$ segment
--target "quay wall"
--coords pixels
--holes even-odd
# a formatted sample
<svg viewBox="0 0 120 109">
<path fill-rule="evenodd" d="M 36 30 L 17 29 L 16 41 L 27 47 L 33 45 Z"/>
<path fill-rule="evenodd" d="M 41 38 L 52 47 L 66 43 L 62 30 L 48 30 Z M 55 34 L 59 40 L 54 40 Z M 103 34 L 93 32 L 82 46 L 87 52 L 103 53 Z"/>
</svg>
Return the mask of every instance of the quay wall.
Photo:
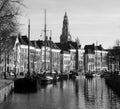
<svg viewBox="0 0 120 109">
<path fill-rule="evenodd" d="M 14 88 L 14 81 L 10 80 L 0 80 L 0 103 L 4 101 L 6 98 L 11 92 Z"/>
</svg>

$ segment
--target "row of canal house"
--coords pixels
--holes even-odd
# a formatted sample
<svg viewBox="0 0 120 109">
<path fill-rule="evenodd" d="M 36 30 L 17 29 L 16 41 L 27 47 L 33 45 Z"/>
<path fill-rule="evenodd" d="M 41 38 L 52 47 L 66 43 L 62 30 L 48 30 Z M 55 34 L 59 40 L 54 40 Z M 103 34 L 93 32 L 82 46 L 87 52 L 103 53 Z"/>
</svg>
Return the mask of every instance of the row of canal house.
<svg viewBox="0 0 120 109">
<path fill-rule="evenodd" d="M 50 71 L 52 69 L 54 71 L 60 71 L 60 49 L 56 46 L 55 42 L 54 44 L 51 40 L 41 41 L 43 40 L 32 40 L 34 41 L 30 41 L 30 71 L 32 72 L 34 71 L 40 73 L 46 71 Z M 20 48 L 20 52 L 19 50 L 18 52 L 20 58 L 19 63 L 18 65 L 21 65 L 18 68 L 20 73 L 21 72 L 25 72 L 25 74 L 28 70 L 28 40 L 27 36 L 20 36 L 20 38 L 17 38 L 23 42 L 19 44 L 18 51 Z M 24 42 L 26 43 L 23 43 Z"/>
<path fill-rule="evenodd" d="M 69 71 L 74 71 L 79 70 L 77 71 L 82 71 L 84 70 L 83 65 L 83 52 L 81 52 L 81 50 L 80 46 L 78 46 L 76 42 L 70 41 L 66 43 L 55 43 L 49 39 L 45 41 L 47 42 L 41 40 L 33 41 L 30 42 L 30 65 L 31 71 L 39 72 L 40 73 L 44 71 L 44 70 L 48 71 L 52 70 L 53 71 L 64 73 L 71 72 Z M 27 70 L 28 58 L 27 60 L 28 52 L 27 38 L 26 36 L 22 36 L 19 38 L 20 42 L 18 49 L 18 54 L 20 58 L 19 61 L 21 63 L 17 64 L 21 66 L 19 67 L 17 67 L 19 72 L 27 72 L 28 68 Z M 46 68 L 45 66 L 46 64 Z"/>
<path fill-rule="evenodd" d="M 45 70 L 48 71 L 52 70 L 58 72 L 66 73 L 72 71 L 82 71 L 84 70 L 83 61 L 83 53 L 80 47 L 81 46 L 78 46 L 76 42 L 68 41 L 70 42 L 64 43 L 54 43 L 51 39 L 47 39 L 46 42 L 41 40 L 34 40 L 30 41 L 30 70 L 31 72 L 36 71 L 34 72 L 41 73 L 45 71 Z M 7 58 L 6 66 L 3 66 L 5 65 L 1 63 L 1 72 L 4 72 L 6 68 L 7 73 L 8 72 L 13 71 L 19 74 L 21 72 L 27 73 L 28 69 L 28 40 L 27 36 L 20 36 L 16 37 L 14 36 L 13 35 L 12 40 L 14 39 L 13 43 L 12 44 L 14 45 L 12 49 L 11 48 L 11 53 Z M 45 66 L 46 63 L 46 68 Z M 80 56 L 79 54 L 80 52 Z M 4 60 L 3 62 L 5 62 Z"/>
<path fill-rule="evenodd" d="M 82 73 L 87 72 L 95 72 L 99 73 L 99 72 L 104 70 L 108 70 L 108 61 L 107 57 L 108 51 L 104 50 L 102 46 L 101 45 L 97 46 L 94 45 L 96 44 L 89 45 L 85 45 L 84 49 L 81 49 L 81 46 L 76 43 L 77 42 L 69 41 L 65 43 L 55 43 L 49 39 L 46 42 L 41 40 L 34 40 L 30 41 L 30 68 L 31 72 L 36 71 L 34 72 L 41 73 L 45 70 L 48 71 L 52 70 L 57 72 L 66 73 L 72 71 L 77 71 Z M 11 56 L 10 54 L 7 58 L 6 66 L 6 70 L 7 72 L 12 71 L 14 71 L 18 73 L 22 72 L 27 73 L 28 69 L 28 40 L 27 36 L 20 36 L 16 37 L 10 37 L 13 38 L 15 40 L 13 45 L 14 45 L 12 50 L 11 51 Z M 0 63 L 1 67 L 4 67 L 1 69 L 1 72 L 5 71 L 5 65 L 4 63 Z M 111 60 L 110 55 L 109 57 L 109 61 Z M 111 66 L 110 62 L 109 62 L 109 66 Z M 46 46 L 46 50 L 45 49 L 45 44 Z M 46 70 L 45 67 L 45 63 L 46 65 Z M 46 52 L 46 54 L 45 55 L 45 50 Z"/>
</svg>

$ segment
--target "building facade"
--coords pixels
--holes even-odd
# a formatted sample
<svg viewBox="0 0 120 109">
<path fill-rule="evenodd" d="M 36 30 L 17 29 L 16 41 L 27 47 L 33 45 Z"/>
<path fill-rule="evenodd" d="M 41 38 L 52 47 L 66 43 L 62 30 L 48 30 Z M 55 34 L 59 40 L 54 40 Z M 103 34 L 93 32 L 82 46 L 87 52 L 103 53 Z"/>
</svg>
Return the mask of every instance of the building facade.
<svg viewBox="0 0 120 109">
<path fill-rule="evenodd" d="M 84 72 L 84 49 L 80 48 L 79 50 L 78 48 L 78 73 L 79 71 L 82 75 Z"/>
<path fill-rule="evenodd" d="M 60 72 L 63 73 L 69 73 L 70 72 L 71 62 L 70 64 L 71 60 L 70 62 L 71 58 L 70 53 L 69 52 L 61 51 L 61 55 L 60 60 L 61 58 L 60 63 Z"/>
<path fill-rule="evenodd" d="M 41 51 L 42 55 L 41 62 L 42 66 L 41 70 L 43 71 L 44 70 L 51 71 L 60 72 L 60 50 L 58 46 L 54 43 L 52 43 L 54 42 L 50 40 L 46 40 L 46 46 L 45 48 L 44 40 L 41 46 Z"/>
<path fill-rule="evenodd" d="M 119 72 L 120 70 L 120 47 L 118 46 L 113 47 L 112 49 L 108 49 L 108 54 L 107 58 L 108 66 L 108 70 L 111 72 Z"/>
<path fill-rule="evenodd" d="M 84 58 L 84 63 L 85 69 L 84 67 L 85 73 L 90 72 L 100 73 L 101 71 L 108 70 L 107 61 L 107 54 L 108 52 L 107 51 L 103 49 L 101 45 L 97 46 L 94 45 L 96 44 L 91 44 L 93 45 L 85 45 L 85 49 L 84 47 L 85 51 Z"/>
</svg>

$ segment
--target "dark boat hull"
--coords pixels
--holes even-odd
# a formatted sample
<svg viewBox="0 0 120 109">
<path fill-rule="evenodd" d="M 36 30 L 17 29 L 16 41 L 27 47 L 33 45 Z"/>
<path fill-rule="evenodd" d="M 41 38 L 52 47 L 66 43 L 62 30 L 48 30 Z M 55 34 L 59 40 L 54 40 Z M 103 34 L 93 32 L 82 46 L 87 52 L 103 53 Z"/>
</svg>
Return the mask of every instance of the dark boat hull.
<svg viewBox="0 0 120 109">
<path fill-rule="evenodd" d="M 36 92 L 37 90 L 37 79 L 25 78 L 19 78 L 21 79 L 16 79 L 14 82 L 14 87 L 15 85 L 14 90 L 15 92 L 22 93 L 27 93 Z"/>
<path fill-rule="evenodd" d="M 69 79 L 77 79 L 75 78 L 79 75 L 77 74 L 79 73 L 71 71 L 69 74 Z"/>
<path fill-rule="evenodd" d="M 59 76 L 59 80 L 69 79 L 67 78 L 69 77 L 68 74 L 60 74 Z"/>
<path fill-rule="evenodd" d="M 86 78 L 93 78 L 93 74 L 87 73 L 85 75 Z"/>
<path fill-rule="evenodd" d="M 52 80 L 42 79 L 41 80 L 41 84 L 44 85 L 52 83 Z"/>
<path fill-rule="evenodd" d="M 73 74 L 69 74 L 69 79 L 76 79 L 76 76 L 78 75 Z"/>
</svg>

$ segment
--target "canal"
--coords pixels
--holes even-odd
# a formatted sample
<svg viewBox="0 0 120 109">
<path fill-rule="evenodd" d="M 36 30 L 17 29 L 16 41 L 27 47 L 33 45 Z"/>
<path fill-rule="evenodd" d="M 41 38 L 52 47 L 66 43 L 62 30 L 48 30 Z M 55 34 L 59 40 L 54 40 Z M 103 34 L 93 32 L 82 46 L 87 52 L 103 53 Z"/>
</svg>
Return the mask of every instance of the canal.
<svg viewBox="0 0 120 109">
<path fill-rule="evenodd" d="M 87 79 L 83 77 L 80 77 L 75 80 L 72 80 L 60 81 L 55 84 L 51 84 L 44 86 L 40 86 L 37 92 L 36 93 L 28 94 L 22 94 L 14 93 L 7 98 L 4 102 L 0 104 L 0 109 L 119 109 L 120 107 L 120 97 L 113 91 L 107 86 L 104 79 L 99 77 L 96 77 L 92 79 Z"/>
</svg>

